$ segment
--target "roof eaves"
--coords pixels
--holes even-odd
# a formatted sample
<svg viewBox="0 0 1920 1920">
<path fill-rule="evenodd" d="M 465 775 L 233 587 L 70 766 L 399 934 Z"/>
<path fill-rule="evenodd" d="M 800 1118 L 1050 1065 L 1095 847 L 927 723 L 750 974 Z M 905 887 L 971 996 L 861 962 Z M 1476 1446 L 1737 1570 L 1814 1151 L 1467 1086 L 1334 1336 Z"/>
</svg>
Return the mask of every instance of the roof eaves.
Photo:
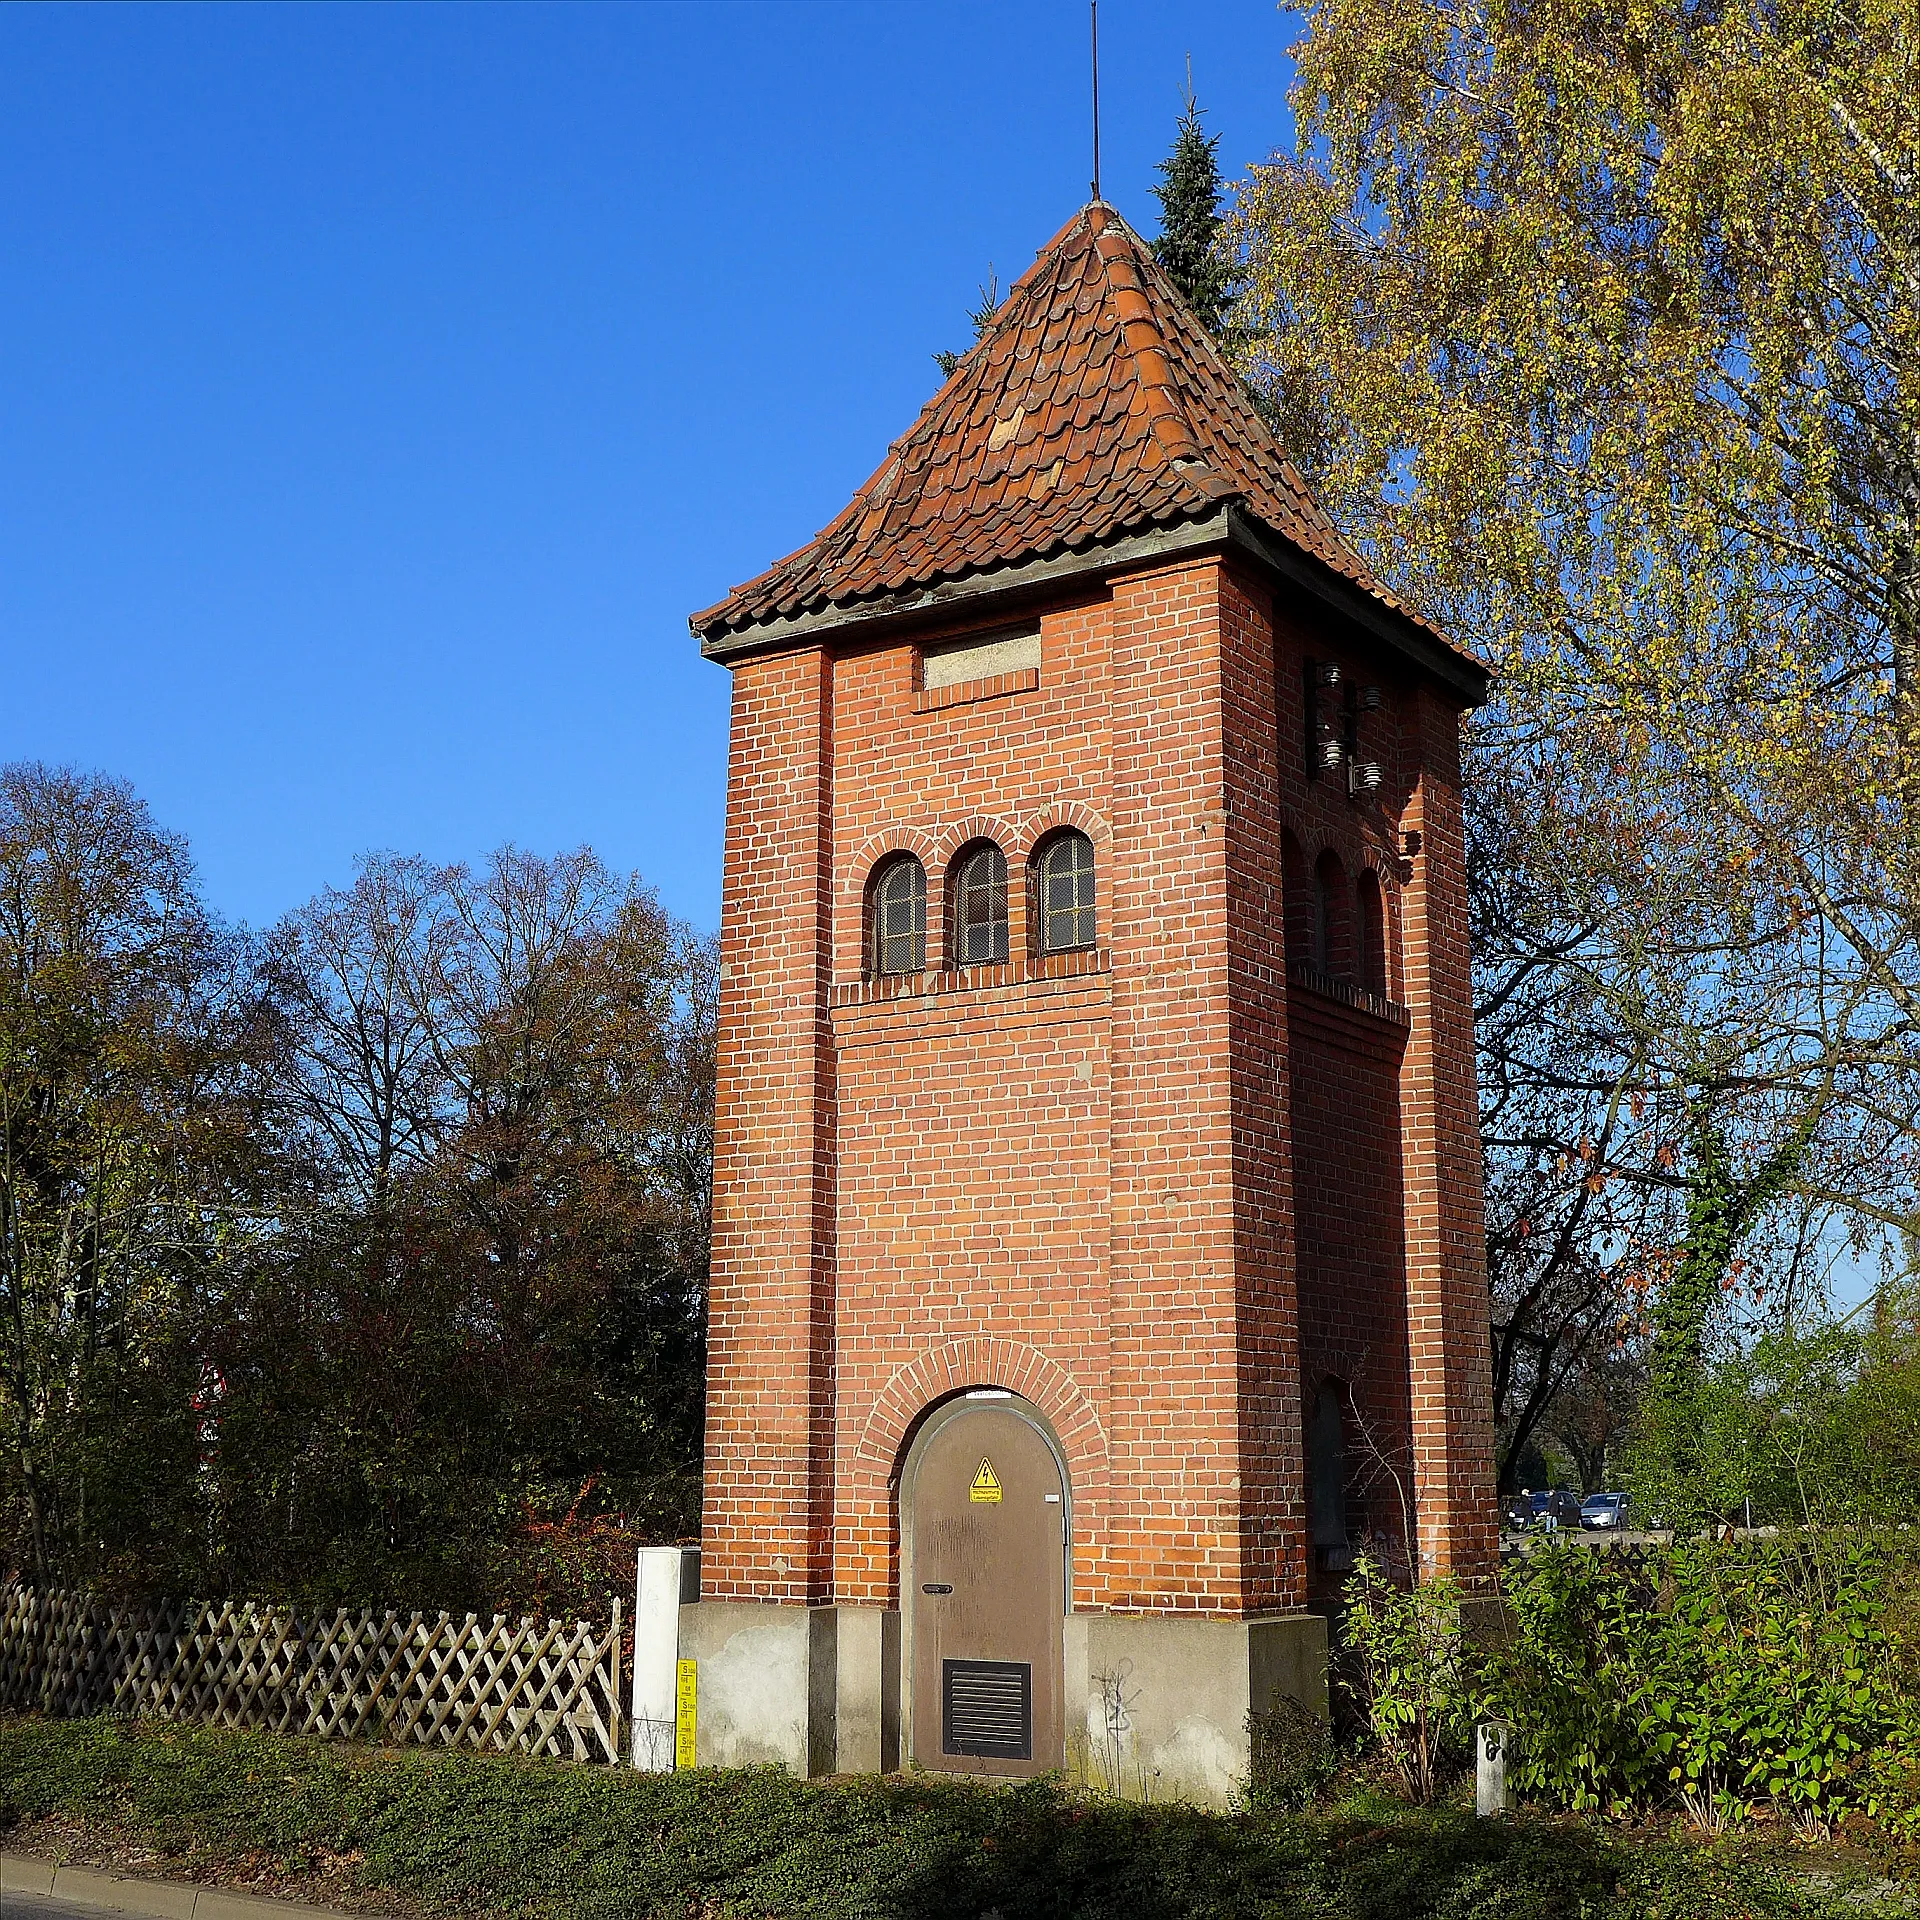
<svg viewBox="0 0 1920 1920">
<path fill-rule="evenodd" d="M 1132 563 L 1224 546 L 1230 537 L 1227 506 L 1214 504 L 1198 515 L 1120 534 L 1117 538 L 1061 546 L 1047 555 L 943 576 L 856 601 L 815 606 L 787 616 L 751 622 L 736 629 L 702 631 L 696 615 L 692 628 L 705 657 L 724 662 L 762 651 L 813 641 L 830 634 L 838 638 L 881 621 L 1044 591 L 1086 574 L 1109 572 Z"/>
<path fill-rule="evenodd" d="M 697 634 L 705 657 L 725 663 L 757 653 L 829 638 L 854 638 L 875 625 L 1033 597 L 1087 575 L 1112 573 L 1133 564 L 1214 549 L 1236 549 L 1273 576 L 1306 592 L 1327 611 L 1383 643 L 1416 668 L 1447 686 L 1468 707 L 1486 703 L 1492 673 L 1410 612 L 1381 600 L 1253 513 L 1236 497 L 1188 517 L 1102 541 L 1065 546 L 1048 555 L 916 583 L 855 601 L 811 607 L 726 630 Z"/>
<path fill-rule="evenodd" d="M 1324 606 L 1385 643 L 1411 663 L 1455 691 L 1467 706 L 1481 707 L 1489 696 L 1493 674 L 1487 667 L 1446 640 L 1438 631 L 1397 604 L 1386 602 L 1295 541 L 1273 529 L 1236 501 L 1227 507 L 1230 545 L 1252 556 L 1277 577 L 1304 589 Z"/>
</svg>

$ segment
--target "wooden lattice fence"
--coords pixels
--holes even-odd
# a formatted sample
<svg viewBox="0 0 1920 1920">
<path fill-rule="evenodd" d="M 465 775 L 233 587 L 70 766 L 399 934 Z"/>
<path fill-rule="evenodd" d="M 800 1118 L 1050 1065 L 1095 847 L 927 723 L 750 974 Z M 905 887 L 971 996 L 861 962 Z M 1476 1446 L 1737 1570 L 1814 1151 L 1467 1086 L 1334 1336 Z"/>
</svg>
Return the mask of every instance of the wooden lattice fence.
<svg viewBox="0 0 1920 1920">
<path fill-rule="evenodd" d="M 0 1585 L 0 1711 L 34 1711 L 61 1717 L 109 1713 L 398 1744 L 463 1746 L 616 1763 L 621 1757 L 622 1633 L 618 1598 L 609 1630 L 585 1623 L 384 1612 L 308 1616 L 233 1602 L 117 1606 L 88 1595 Z"/>
</svg>

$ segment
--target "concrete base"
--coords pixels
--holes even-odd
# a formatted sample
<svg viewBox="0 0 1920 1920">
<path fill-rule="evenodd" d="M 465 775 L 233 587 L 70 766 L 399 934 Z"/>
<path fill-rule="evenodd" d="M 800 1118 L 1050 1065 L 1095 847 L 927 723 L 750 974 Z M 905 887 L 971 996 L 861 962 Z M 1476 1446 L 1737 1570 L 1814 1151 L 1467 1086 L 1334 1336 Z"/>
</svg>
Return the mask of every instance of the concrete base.
<svg viewBox="0 0 1920 1920">
<path fill-rule="evenodd" d="M 809 1608 L 768 1604 L 705 1601 L 681 1607 L 678 1657 L 696 1662 L 696 1764 L 719 1767 L 778 1764 L 803 1777 L 812 1770 L 814 1713 L 810 1692 L 812 1629 Z"/>
<path fill-rule="evenodd" d="M 1069 1774 L 1085 1783 L 1128 1798 L 1188 1801 L 1202 1806 L 1230 1807 L 1243 1797 L 1251 1770 L 1252 1720 L 1284 1695 L 1324 1721 L 1329 1714 L 1326 1621 L 1314 1613 L 1245 1620 L 1187 1618 L 1161 1615 L 1075 1614 L 1066 1619 Z M 1076 1726 L 1071 1703 L 1085 1699 L 1084 1721 Z"/>
<path fill-rule="evenodd" d="M 818 1610 L 832 1617 L 831 1647 L 834 1655 L 832 1771 L 843 1773 L 883 1773 L 897 1770 L 901 1763 L 901 1615 L 897 1610 L 843 1606 Z"/>
<path fill-rule="evenodd" d="M 696 1755 L 699 1766 L 781 1765 L 800 1777 L 892 1771 L 899 1767 L 900 1617 L 896 1611 L 870 1608 L 785 1606 L 761 1603 L 700 1602 L 680 1608 L 679 1657 L 696 1661 Z"/>
<path fill-rule="evenodd" d="M 1129 1798 L 1183 1800 L 1206 1806 L 1231 1807 L 1244 1794 L 1251 1765 L 1253 1719 L 1285 1695 L 1324 1720 L 1328 1713 L 1326 1620 L 1316 1613 L 1238 1620 L 1086 1613 L 1064 1619 L 1068 1775 L 1082 1782 Z M 701 1766 L 777 1764 L 800 1776 L 893 1771 L 901 1765 L 901 1616 L 893 1610 L 700 1601 L 680 1609 L 679 1656 L 697 1662 L 696 1755 Z"/>
</svg>

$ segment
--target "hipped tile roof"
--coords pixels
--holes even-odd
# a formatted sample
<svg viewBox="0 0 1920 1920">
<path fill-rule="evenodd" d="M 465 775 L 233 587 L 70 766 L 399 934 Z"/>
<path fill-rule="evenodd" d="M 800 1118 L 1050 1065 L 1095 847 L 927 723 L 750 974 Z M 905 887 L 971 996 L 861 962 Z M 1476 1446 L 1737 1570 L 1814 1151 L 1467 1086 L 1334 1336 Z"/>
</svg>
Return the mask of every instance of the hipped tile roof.
<svg viewBox="0 0 1920 1920">
<path fill-rule="evenodd" d="M 1374 578 L 1326 517 L 1223 358 L 1145 243 L 1107 205 L 1094 201 L 1069 220 L 1012 288 L 983 335 L 844 511 L 810 542 L 693 619 L 693 629 L 710 641 L 770 621 L 781 621 L 1198 517 L 1232 500 L 1383 604 L 1433 632 Z"/>
</svg>

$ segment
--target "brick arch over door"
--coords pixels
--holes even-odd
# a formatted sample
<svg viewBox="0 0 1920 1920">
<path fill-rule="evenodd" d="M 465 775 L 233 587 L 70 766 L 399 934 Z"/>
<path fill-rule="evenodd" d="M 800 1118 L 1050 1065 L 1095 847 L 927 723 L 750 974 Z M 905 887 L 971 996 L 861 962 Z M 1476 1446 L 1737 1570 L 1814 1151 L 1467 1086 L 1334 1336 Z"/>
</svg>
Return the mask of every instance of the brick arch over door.
<svg viewBox="0 0 1920 1920">
<path fill-rule="evenodd" d="M 877 867 L 893 853 L 912 853 L 920 862 L 927 875 L 927 950 L 930 957 L 940 952 L 945 931 L 938 902 L 941 872 L 936 841 L 927 832 L 896 825 L 871 836 L 838 874 L 834 895 L 833 932 L 833 966 L 836 979 L 860 978 L 867 968 L 867 890 Z"/>
<path fill-rule="evenodd" d="M 845 1505 L 859 1511 L 858 1522 L 847 1512 L 836 1526 L 891 1535 L 893 1485 L 916 1423 L 932 1404 L 971 1388 L 1003 1388 L 1030 1400 L 1050 1420 L 1065 1455 L 1070 1479 L 1076 1589 L 1081 1589 L 1099 1555 L 1110 1508 L 1110 1469 L 1107 1436 L 1092 1403 L 1064 1367 L 1034 1347 L 1005 1337 L 981 1336 L 946 1341 L 898 1369 L 879 1392 L 850 1459 L 842 1491 Z"/>
</svg>

